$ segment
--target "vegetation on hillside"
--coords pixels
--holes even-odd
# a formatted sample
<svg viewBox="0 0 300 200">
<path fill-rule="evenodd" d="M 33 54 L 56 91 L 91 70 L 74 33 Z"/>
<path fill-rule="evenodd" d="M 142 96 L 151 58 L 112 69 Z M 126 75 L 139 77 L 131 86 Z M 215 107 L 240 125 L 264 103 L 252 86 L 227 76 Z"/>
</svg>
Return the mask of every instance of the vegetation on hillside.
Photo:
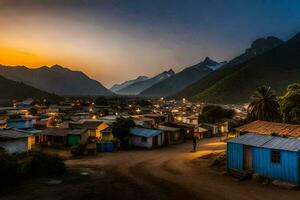
<svg viewBox="0 0 300 200">
<path fill-rule="evenodd" d="M 244 103 L 249 101 L 249 97 L 254 89 L 263 85 L 268 85 L 275 89 L 278 94 L 283 94 L 287 85 L 291 83 L 300 81 L 300 72 L 299 67 L 300 59 L 299 55 L 300 47 L 300 33 L 284 43 L 276 43 L 279 45 L 272 49 L 266 49 L 265 53 L 250 56 L 248 59 L 241 59 L 242 62 L 233 63 L 231 61 L 223 67 L 210 74 L 206 77 L 182 91 L 182 92 L 176 96 L 183 96 L 190 99 L 204 102 L 217 103 Z"/>
<path fill-rule="evenodd" d="M 276 96 L 275 92 L 268 86 L 263 86 L 258 88 L 254 92 L 252 96 L 252 100 L 248 108 L 248 113 L 247 118 L 243 121 L 247 122 L 255 120 L 275 121 L 296 124 L 300 124 L 300 83 L 294 83 L 287 86 L 286 93 L 282 96 Z"/>
</svg>

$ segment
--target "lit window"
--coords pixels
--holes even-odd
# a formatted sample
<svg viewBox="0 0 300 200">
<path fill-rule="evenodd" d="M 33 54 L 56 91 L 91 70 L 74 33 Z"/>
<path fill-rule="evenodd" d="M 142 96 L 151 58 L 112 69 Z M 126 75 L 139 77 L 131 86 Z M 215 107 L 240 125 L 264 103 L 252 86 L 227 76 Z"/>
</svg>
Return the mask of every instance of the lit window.
<svg viewBox="0 0 300 200">
<path fill-rule="evenodd" d="M 271 154 L 271 159 L 272 163 L 280 163 L 281 160 L 281 156 L 280 151 L 272 151 Z"/>
</svg>

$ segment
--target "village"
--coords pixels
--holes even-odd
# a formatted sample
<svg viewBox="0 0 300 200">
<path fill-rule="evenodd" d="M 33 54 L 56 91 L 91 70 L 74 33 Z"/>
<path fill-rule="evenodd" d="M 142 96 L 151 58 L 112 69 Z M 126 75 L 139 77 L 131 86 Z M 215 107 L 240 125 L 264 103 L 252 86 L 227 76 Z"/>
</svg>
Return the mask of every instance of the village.
<svg viewBox="0 0 300 200">
<path fill-rule="evenodd" d="M 109 185 L 95 190 L 94 195 L 105 193 L 105 198 L 127 198 L 113 192 L 119 188 L 126 187 L 119 192 L 129 193 L 128 198 L 143 185 L 143 189 L 135 194 L 141 198 L 144 192 L 151 193 L 142 198 L 149 199 L 181 199 L 186 196 L 195 199 L 254 199 L 273 199 L 274 194 L 281 199 L 296 199 L 299 194 L 298 190 L 300 183 L 299 153 L 300 149 L 300 125 L 296 125 L 259 120 L 255 120 L 248 123 L 239 124 L 247 115 L 247 105 L 209 105 L 202 103 L 196 104 L 183 99 L 179 100 L 127 98 L 100 99 L 86 99 L 65 101 L 57 105 L 50 105 L 44 102 L 36 102 L 32 99 L 27 99 L 21 102 L 15 102 L 12 107 L 2 107 L 0 125 L 0 147 L 9 154 L 29 156 L 35 152 L 44 152 L 63 158 L 68 170 L 72 172 L 70 176 L 75 179 L 80 179 L 79 183 L 70 186 L 65 176 L 47 176 L 46 180 L 33 179 L 40 189 L 32 193 L 40 199 L 47 199 L 48 190 L 56 190 L 57 194 L 52 192 L 52 198 L 59 199 L 84 199 L 85 192 L 68 194 L 68 187 L 75 187 L 85 188 L 89 194 L 92 188 L 105 184 Z M 17 196 L 6 194 L 5 199 L 32 198 L 24 192 L 32 189 L 30 184 L 17 189 Z M 262 194 L 261 198 L 256 197 L 258 193 Z M 63 195 L 59 195 L 59 191 L 63 191 Z M 220 191 L 212 194 L 216 190 Z"/>
</svg>

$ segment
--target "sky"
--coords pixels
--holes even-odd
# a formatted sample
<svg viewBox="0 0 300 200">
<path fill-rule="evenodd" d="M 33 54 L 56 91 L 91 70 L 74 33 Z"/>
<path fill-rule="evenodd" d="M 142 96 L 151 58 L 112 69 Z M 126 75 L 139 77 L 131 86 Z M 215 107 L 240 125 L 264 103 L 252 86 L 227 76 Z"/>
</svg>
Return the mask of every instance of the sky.
<svg viewBox="0 0 300 200">
<path fill-rule="evenodd" d="M 140 75 L 153 76 L 163 71 L 171 68 L 178 72 L 186 67 L 198 63 L 207 56 L 217 61 L 229 60 L 242 53 L 255 39 L 272 35 L 284 40 L 288 39 L 300 31 L 300 0 L 253 0 L 249 1 L 239 0 L 104 0 L 0 0 L 0 64 L 7 65 L 23 65 L 33 68 L 58 64 L 74 70 L 80 70 L 108 87 L 115 83 L 135 78 Z"/>
</svg>

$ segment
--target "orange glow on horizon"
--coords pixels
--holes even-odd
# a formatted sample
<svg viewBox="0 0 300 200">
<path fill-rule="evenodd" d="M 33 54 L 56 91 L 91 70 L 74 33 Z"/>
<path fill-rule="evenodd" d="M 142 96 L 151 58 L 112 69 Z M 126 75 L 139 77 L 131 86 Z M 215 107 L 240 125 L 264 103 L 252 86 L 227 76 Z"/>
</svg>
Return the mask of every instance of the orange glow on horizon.
<svg viewBox="0 0 300 200">
<path fill-rule="evenodd" d="M 21 65 L 30 66 L 33 68 L 35 68 L 44 65 L 47 63 L 46 60 L 40 58 L 38 55 L 21 50 L 20 50 L 13 48 L 7 48 L 3 47 L 1 48 L 0 49 L 0 63 L 3 65 L 7 65 L 12 66 Z"/>
</svg>

